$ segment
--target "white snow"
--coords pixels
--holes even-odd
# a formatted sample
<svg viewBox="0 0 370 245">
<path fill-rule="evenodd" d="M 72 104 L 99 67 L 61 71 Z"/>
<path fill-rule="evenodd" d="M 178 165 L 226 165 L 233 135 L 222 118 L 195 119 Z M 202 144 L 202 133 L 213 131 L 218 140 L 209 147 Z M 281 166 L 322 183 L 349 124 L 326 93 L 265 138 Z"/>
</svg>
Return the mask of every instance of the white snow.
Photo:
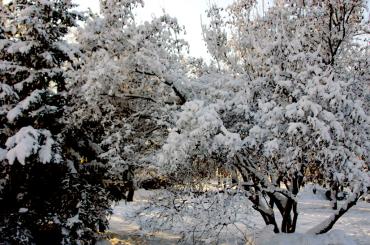
<svg viewBox="0 0 370 245">
<path fill-rule="evenodd" d="M 356 245 L 357 243 L 350 238 L 344 235 L 343 231 L 338 230 L 334 230 L 324 235 L 310 235 L 298 233 L 292 234 L 281 234 L 275 235 L 272 231 L 266 234 L 256 241 L 256 245 L 296 245 L 300 244 L 315 245 Z"/>
<path fill-rule="evenodd" d="M 39 154 L 39 158 L 42 163 L 47 163 L 51 161 L 52 159 L 52 148 L 53 144 L 55 144 L 54 140 L 51 137 L 51 133 L 46 139 L 45 144 L 40 147 Z"/>
<path fill-rule="evenodd" d="M 24 213 L 28 212 L 28 209 L 26 208 L 20 208 L 18 212 L 20 213 Z"/>
<path fill-rule="evenodd" d="M 41 94 L 45 91 L 41 90 L 36 90 L 32 92 L 30 96 L 27 97 L 16 105 L 13 109 L 9 111 L 7 115 L 7 120 L 8 118 L 9 122 L 13 122 L 22 112 L 26 110 L 34 103 L 36 103 L 40 101 L 41 99 Z"/>
<path fill-rule="evenodd" d="M 39 159 L 42 163 L 46 163 L 51 162 L 52 158 L 55 158 L 56 162 L 60 162 L 60 156 L 53 151 L 53 146 L 55 143 L 51 135 L 50 131 L 42 129 L 35 129 L 31 126 L 27 126 L 22 128 L 13 136 L 9 138 L 6 142 L 6 146 L 8 151 L 6 153 L 6 158 L 9 162 L 9 164 L 13 164 L 16 159 L 24 166 L 27 158 L 34 154 L 38 154 Z M 43 144 L 40 145 L 40 140 L 41 136 L 45 138 Z M 0 153 L 0 159 L 5 152 L 2 150 Z"/>
<path fill-rule="evenodd" d="M 364 245 L 369 244 L 370 238 L 370 204 L 360 200 L 358 204 L 353 207 L 338 221 L 330 232 L 319 236 L 305 233 L 312 227 L 316 225 L 325 218 L 329 217 L 335 211 L 331 209 L 329 202 L 325 198 L 324 189 L 318 187 L 316 195 L 312 193 L 312 186 L 308 186 L 298 195 L 299 203 L 299 216 L 297 228 L 297 232 L 293 234 L 274 234 L 269 227 L 265 227 L 263 221 L 257 213 L 252 213 L 249 218 L 251 222 L 255 222 L 256 231 L 246 231 L 249 235 L 249 240 L 251 244 L 264 245 L 294 245 L 298 244 L 317 245 Z M 138 190 L 135 194 L 134 202 L 130 203 L 120 202 L 114 208 L 114 212 L 110 220 L 110 231 L 124 241 L 127 239 L 135 238 L 146 244 L 175 244 L 180 237 L 175 232 L 170 230 L 151 233 L 142 228 L 138 223 L 138 217 L 144 214 L 140 211 L 152 197 L 156 195 L 155 191 Z M 220 244 L 241 244 L 236 241 L 231 239 L 235 234 L 230 233 L 230 229 L 220 237 L 225 240 Z M 184 224 L 180 221 L 180 225 Z M 278 223 L 280 221 L 278 216 Z"/>
<path fill-rule="evenodd" d="M 0 148 L 0 161 L 3 161 L 5 158 L 6 160 L 7 150 Z"/>
<path fill-rule="evenodd" d="M 18 96 L 12 88 L 12 87 L 4 83 L 1 83 L 0 81 L 0 97 L 1 99 L 5 99 L 6 97 L 10 97 L 12 96 L 17 99 L 18 99 Z"/>
<path fill-rule="evenodd" d="M 24 127 L 18 131 L 16 135 L 11 137 L 6 141 L 6 145 L 9 150 L 7 154 L 7 158 L 10 164 L 13 164 L 16 159 L 24 166 L 26 158 L 36 153 L 39 147 L 38 140 L 39 136 L 40 136 L 39 132 L 29 125 L 28 127 Z"/>
<path fill-rule="evenodd" d="M 72 217 L 67 219 L 67 226 L 72 227 L 77 223 L 80 223 L 81 222 L 79 218 L 79 214 L 76 214 L 76 215 Z"/>
</svg>

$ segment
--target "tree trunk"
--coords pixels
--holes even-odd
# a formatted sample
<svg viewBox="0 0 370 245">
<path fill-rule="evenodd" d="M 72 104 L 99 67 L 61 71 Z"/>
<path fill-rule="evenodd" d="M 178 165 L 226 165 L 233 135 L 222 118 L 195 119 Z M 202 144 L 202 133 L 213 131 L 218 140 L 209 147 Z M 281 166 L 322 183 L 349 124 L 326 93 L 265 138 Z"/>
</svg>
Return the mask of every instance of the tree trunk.
<svg viewBox="0 0 370 245">
<path fill-rule="evenodd" d="M 280 232 L 276 221 L 273 212 L 272 214 L 268 214 L 264 211 L 260 209 L 257 205 L 254 205 L 253 208 L 260 213 L 266 225 L 266 226 L 271 225 L 275 226 L 274 227 L 274 231 L 275 233 L 279 233 Z"/>
<path fill-rule="evenodd" d="M 297 201 L 296 200 L 291 198 L 287 198 L 287 201 L 284 208 L 279 209 L 283 218 L 281 230 L 285 233 L 294 233 L 296 229 L 296 225 L 298 217 L 297 205 Z M 303 183 L 303 178 L 304 168 L 303 168 L 299 170 L 301 171 L 296 171 L 293 176 L 291 180 L 291 184 L 289 190 L 290 188 L 292 193 L 295 197 L 298 194 L 299 190 Z"/>
<path fill-rule="evenodd" d="M 293 221 L 291 217 L 291 214 L 293 206 L 293 200 L 288 200 L 288 201 L 283 211 L 282 216 L 283 218 L 281 226 L 281 231 L 284 233 L 291 233 L 289 232 L 293 229 L 292 225 Z"/>
<path fill-rule="evenodd" d="M 330 195 L 331 199 L 331 206 L 333 210 L 337 210 L 337 199 L 338 191 L 338 187 L 337 183 L 334 183 L 331 187 L 331 191 Z"/>
<path fill-rule="evenodd" d="M 134 194 L 134 190 L 135 190 L 133 181 L 129 181 L 128 184 L 128 192 L 126 198 L 127 198 L 126 201 L 128 202 L 132 202 L 133 200 Z"/>
</svg>

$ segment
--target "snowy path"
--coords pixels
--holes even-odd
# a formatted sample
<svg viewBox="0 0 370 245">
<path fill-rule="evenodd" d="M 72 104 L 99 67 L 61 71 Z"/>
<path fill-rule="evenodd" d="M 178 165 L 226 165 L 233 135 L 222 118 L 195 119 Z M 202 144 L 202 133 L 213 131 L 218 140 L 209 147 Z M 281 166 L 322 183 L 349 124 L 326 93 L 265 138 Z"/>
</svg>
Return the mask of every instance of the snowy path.
<svg viewBox="0 0 370 245">
<path fill-rule="evenodd" d="M 111 218 L 110 222 L 111 232 L 119 235 L 120 239 L 130 241 L 130 244 L 176 244 L 177 236 L 170 233 L 160 233 L 152 234 L 144 233 L 136 223 L 132 221 L 135 211 L 139 209 L 141 203 L 145 202 L 144 198 L 141 195 L 140 199 L 132 203 L 128 203 L 122 202 L 114 208 L 114 213 Z M 360 201 L 336 223 L 333 230 L 339 230 L 347 235 L 360 245 L 366 245 L 370 244 L 370 204 L 362 201 Z M 330 207 L 328 201 L 322 200 L 318 200 L 314 198 L 310 198 L 309 195 L 305 195 L 299 202 L 300 216 L 298 220 L 297 232 L 303 233 L 330 215 L 333 211 Z M 264 227 L 258 215 L 252 219 L 261 225 L 258 226 Z M 117 244 L 126 244 L 124 243 L 114 243 Z"/>
<path fill-rule="evenodd" d="M 362 245 L 366 245 L 370 244 L 370 204 L 362 201 L 359 201 L 357 205 L 353 207 L 342 217 L 338 221 L 335 225 L 333 229 L 341 230 L 345 232 L 347 235 L 352 237 L 357 243 Z M 329 217 L 333 212 L 329 205 L 328 201 L 316 200 L 305 200 L 300 202 L 300 210 L 301 208 L 300 217 L 298 223 L 298 232 L 304 232 L 314 225 L 319 223 L 324 217 Z"/>
</svg>

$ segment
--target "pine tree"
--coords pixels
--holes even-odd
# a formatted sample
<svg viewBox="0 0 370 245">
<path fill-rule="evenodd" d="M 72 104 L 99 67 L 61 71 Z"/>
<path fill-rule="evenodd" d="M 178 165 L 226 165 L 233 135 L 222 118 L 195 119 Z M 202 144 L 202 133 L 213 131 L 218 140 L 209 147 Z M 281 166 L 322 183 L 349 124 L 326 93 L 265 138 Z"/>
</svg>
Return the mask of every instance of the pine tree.
<svg viewBox="0 0 370 245">
<path fill-rule="evenodd" d="M 0 11 L 0 155 L 0 231 L 1 235 L 0 243 L 21 244 L 43 244 L 76 243 L 77 239 L 89 243 L 94 241 L 95 232 L 100 228 L 104 229 L 107 225 L 106 215 L 109 213 L 110 203 L 101 183 L 89 179 L 90 171 L 77 167 L 80 161 L 70 157 L 70 149 L 74 147 L 66 139 L 66 130 L 63 118 L 67 104 L 66 81 L 67 71 L 73 67 L 73 60 L 77 59 L 79 51 L 66 42 L 64 38 L 70 27 L 77 26 L 77 19 L 82 18 L 80 14 L 71 10 L 74 6 L 70 0 L 14 0 L 3 5 Z"/>
</svg>

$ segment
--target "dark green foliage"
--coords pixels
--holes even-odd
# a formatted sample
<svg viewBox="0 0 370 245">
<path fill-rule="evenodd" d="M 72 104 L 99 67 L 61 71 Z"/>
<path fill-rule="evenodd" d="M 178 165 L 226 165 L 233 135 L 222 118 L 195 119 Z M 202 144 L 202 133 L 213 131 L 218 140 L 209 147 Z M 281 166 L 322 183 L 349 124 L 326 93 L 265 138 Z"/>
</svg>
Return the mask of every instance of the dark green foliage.
<svg viewBox="0 0 370 245">
<path fill-rule="evenodd" d="M 88 125 L 83 129 L 68 124 L 68 115 L 66 111 L 71 100 L 66 90 L 67 71 L 75 66 L 73 62 L 81 56 L 81 52 L 63 39 L 69 28 L 77 25 L 76 21 L 83 18 L 79 13 L 71 11 L 73 4 L 68 0 L 51 0 L 47 1 L 29 0 L 14 0 L 0 8 L 0 235 L 0 244 L 76 244 L 79 240 L 85 244 L 93 244 L 96 240 L 97 231 L 103 231 L 108 225 L 107 217 L 111 210 L 111 199 L 119 200 L 106 190 L 105 181 L 109 177 L 106 162 L 99 161 L 98 152 L 91 145 L 99 140 L 99 124 Z M 18 139 L 24 139 L 22 148 L 17 150 L 15 159 L 9 158 L 9 152 L 23 142 L 9 143 L 17 135 Z M 25 135 L 19 134 L 25 129 L 29 129 Z"/>
</svg>

